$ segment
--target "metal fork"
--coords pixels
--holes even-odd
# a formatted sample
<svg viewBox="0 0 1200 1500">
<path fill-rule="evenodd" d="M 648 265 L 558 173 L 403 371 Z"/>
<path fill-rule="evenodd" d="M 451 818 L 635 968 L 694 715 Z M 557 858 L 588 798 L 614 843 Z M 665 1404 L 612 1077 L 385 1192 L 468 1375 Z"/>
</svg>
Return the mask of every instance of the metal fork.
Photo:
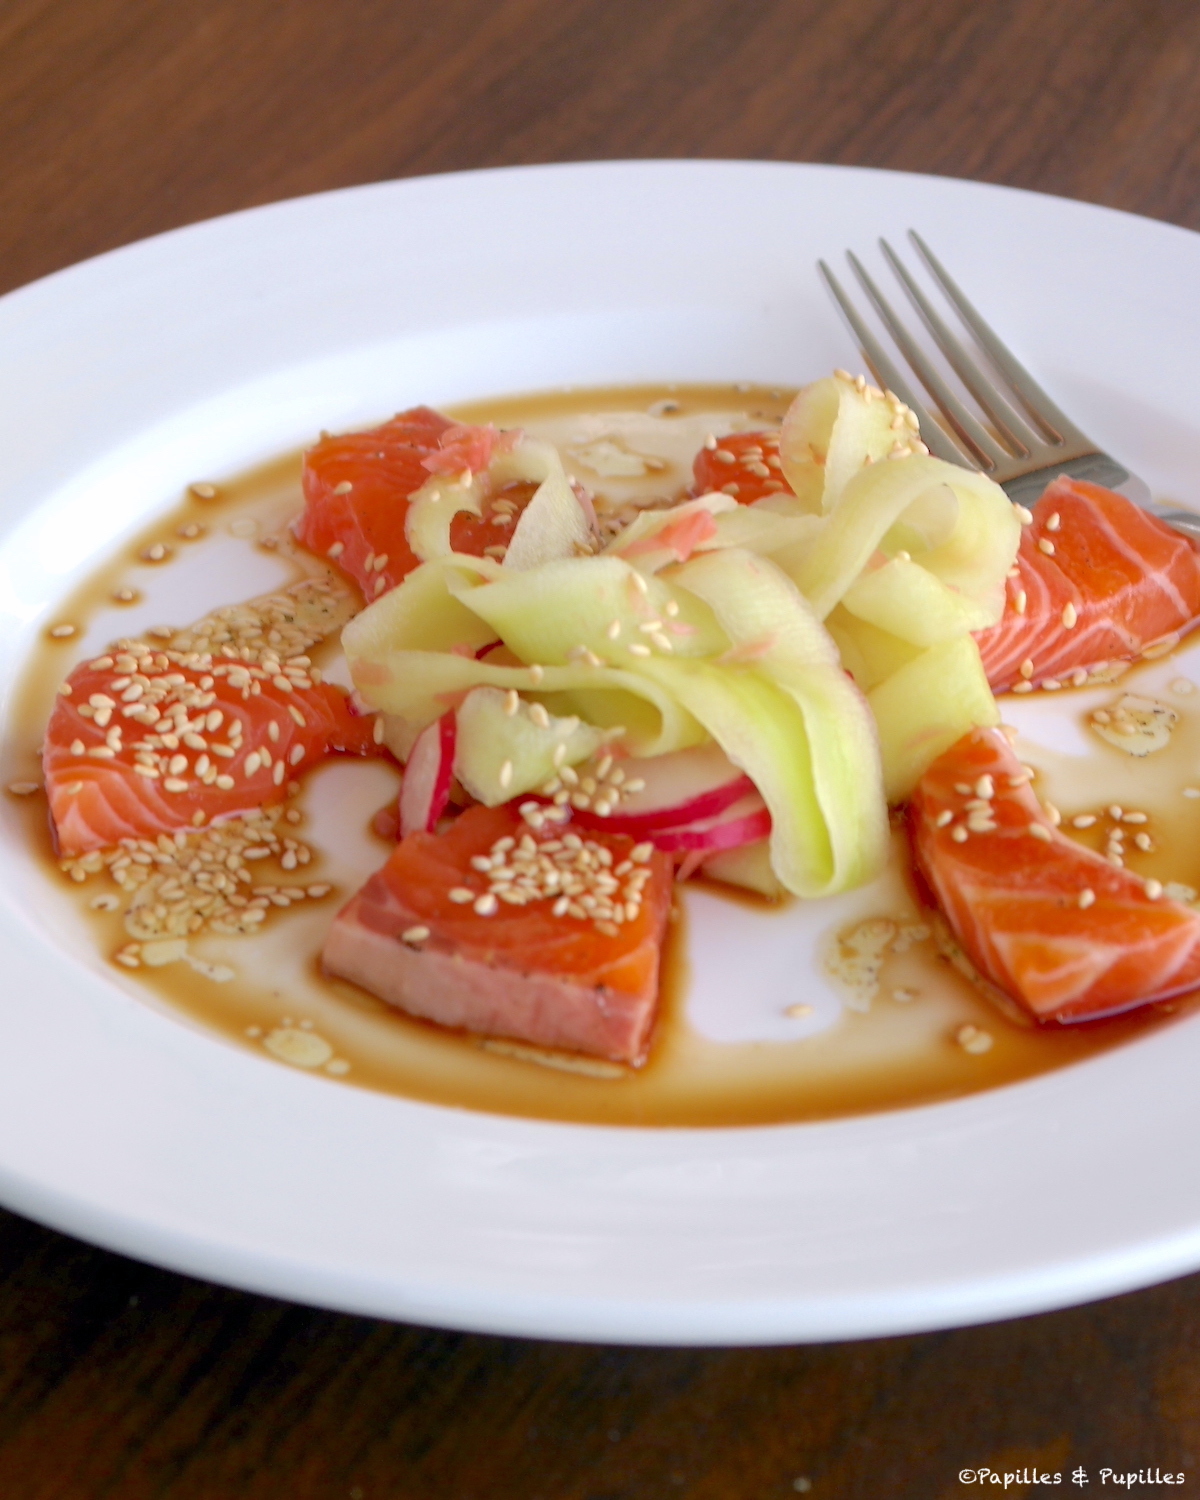
<svg viewBox="0 0 1200 1500">
<path fill-rule="evenodd" d="M 848 250 L 846 259 L 900 351 L 938 409 L 946 425 L 939 424 L 925 408 L 823 260 L 818 266 L 878 382 L 905 402 L 919 418 L 921 438 L 935 456 L 984 473 L 998 482 L 1014 502 L 1032 507 L 1052 478 L 1063 474 L 1113 488 L 1179 530 L 1200 540 L 1200 515 L 1153 502 L 1147 485 L 1088 438 L 1055 404 L 986 323 L 922 239 L 913 229 L 908 234 L 944 295 L 1007 386 L 1003 392 L 962 345 L 886 240 L 880 240 L 880 248 L 939 349 L 992 425 L 990 432 L 950 389 L 944 377 L 911 334 L 857 257 Z"/>
</svg>

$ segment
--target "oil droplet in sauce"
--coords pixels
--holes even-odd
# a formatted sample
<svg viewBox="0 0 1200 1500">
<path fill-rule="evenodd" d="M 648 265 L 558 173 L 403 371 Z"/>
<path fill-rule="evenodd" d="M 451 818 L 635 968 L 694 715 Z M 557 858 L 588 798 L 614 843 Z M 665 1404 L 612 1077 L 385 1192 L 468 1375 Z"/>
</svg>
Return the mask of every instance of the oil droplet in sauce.
<svg viewBox="0 0 1200 1500">
<path fill-rule="evenodd" d="M 398 1013 L 363 991 L 321 975 L 318 956 L 333 912 L 387 856 L 388 844 L 370 829 L 374 813 L 395 797 L 399 776 L 387 764 L 333 761 L 311 774 L 290 815 L 315 856 L 303 880 L 330 887 L 327 895 L 275 912 L 254 937 L 199 936 L 144 944 L 139 968 L 113 968 L 113 982 L 282 1065 L 437 1104 L 545 1119 L 660 1126 L 747 1125 L 835 1117 L 959 1097 L 1080 1061 L 1194 1008 L 1194 999 L 1086 1027 L 1038 1028 L 1001 1013 L 964 978 L 933 941 L 931 921 L 912 888 L 899 835 L 886 890 L 857 893 L 847 908 L 768 903 L 697 880 L 682 889 L 666 949 L 660 1015 L 648 1062 L 640 1069 L 449 1032 Z M 100 875 L 71 887 L 58 869 L 50 843 L 37 749 L 58 685 L 77 661 L 96 654 L 112 639 L 185 624 L 213 609 L 327 570 L 293 543 L 288 525 L 302 507 L 298 453 L 236 477 L 199 481 L 57 606 L 28 663 L 5 747 L 5 816 L 40 854 L 46 880 L 68 892 L 100 953 L 115 955 L 129 943 L 120 908 Z M 1200 888 L 1200 722 L 1188 700 L 1200 671 L 1200 655 L 1185 644 L 1172 656 L 1137 667 L 1117 684 L 1059 694 L 1052 708 L 1038 694 L 1004 702 L 1020 733 L 1018 751 L 1037 771 L 1037 790 L 1061 809 L 1068 832 L 1103 852 L 1119 826 L 1127 863 L 1139 873 Z M 728 386 L 646 386 L 543 394 L 476 403 L 454 410 L 457 420 L 520 427 L 561 445 L 569 467 L 612 506 L 679 497 L 691 482 L 691 460 L 706 436 L 779 423 L 792 392 Z M 1087 728 L 1093 710 L 1132 692 L 1169 704 L 1177 717 L 1167 744 L 1139 761 L 1103 742 Z M 763 1011 L 751 1025 L 708 1017 L 690 970 L 729 967 L 721 984 Z M 342 681 L 336 640 L 310 652 L 329 678 Z M 1115 805 L 1145 819 L 1115 822 L 1106 810 Z"/>
</svg>

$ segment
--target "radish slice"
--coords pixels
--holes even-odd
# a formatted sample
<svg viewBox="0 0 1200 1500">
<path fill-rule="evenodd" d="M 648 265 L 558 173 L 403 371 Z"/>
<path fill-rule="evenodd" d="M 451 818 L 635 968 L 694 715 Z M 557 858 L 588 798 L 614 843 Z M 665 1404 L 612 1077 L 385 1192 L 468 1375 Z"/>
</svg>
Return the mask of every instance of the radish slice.
<svg viewBox="0 0 1200 1500">
<path fill-rule="evenodd" d="M 400 831 L 401 839 L 415 832 L 433 832 L 448 803 L 456 741 L 456 721 L 454 712 L 449 712 L 427 727 L 416 737 L 406 764 L 399 797 Z"/>
<path fill-rule="evenodd" d="M 718 745 L 708 744 L 656 757 L 619 762 L 627 783 L 642 780 L 642 789 L 622 796 L 619 813 L 601 819 L 587 809 L 573 814 L 574 820 L 589 827 L 603 827 L 613 832 L 641 836 L 662 828 L 675 828 L 712 818 L 756 791 L 753 781 L 730 762 Z"/>
<path fill-rule="evenodd" d="M 697 821 L 689 825 L 658 830 L 649 837 L 656 847 L 665 852 L 680 852 L 701 851 L 708 853 L 733 849 L 766 838 L 771 832 L 771 815 L 761 797 L 753 792 L 716 817 Z"/>
</svg>

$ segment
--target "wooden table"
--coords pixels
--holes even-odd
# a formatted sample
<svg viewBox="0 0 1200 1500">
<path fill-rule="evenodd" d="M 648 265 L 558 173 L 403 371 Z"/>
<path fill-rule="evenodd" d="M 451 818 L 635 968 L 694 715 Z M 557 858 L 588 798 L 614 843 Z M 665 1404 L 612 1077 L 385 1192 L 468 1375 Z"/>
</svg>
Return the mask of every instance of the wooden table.
<svg viewBox="0 0 1200 1500">
<path fill-rule="evenodd" d="M 863 164 L 979 178 L 1078 197 L 1200 228 L 1200 7 L 1192 0 L 545 0 L 168 0 L 8 0 L 0 9 L 0 290 L 144 235 L 281 197 L 420 172 L 549 160 L 647 156 L 753 157 Z M 822 1347 L 682 1352 L 572 1346 L 441 1333 L 309 1310 L 159 1272 L 0 1213 L 0 1496 L 45 1497 L 477 1500 L 629 1500 L 661 1496 L 934 1500 L 967 1493 L 959 1468 L 1090 1470 L 1147 1468 L 1188 1473 L 1185 1486 L 1149 1484 L 1112 1493 L 1179 1494 L 1200 1490 L 1200 1277 L 1079 1309 L 979 1329 Z M 987 1493 L 1042 1494 L 1023 1483 Z"/>
</svg>

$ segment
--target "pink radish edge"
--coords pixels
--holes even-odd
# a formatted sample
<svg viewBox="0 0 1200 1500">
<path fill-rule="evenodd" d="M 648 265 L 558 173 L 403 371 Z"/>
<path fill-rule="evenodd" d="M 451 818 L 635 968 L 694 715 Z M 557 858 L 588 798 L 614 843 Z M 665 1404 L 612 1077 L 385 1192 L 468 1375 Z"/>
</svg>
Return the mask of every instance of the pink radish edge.
<svg viewBox="0 0 1200 1500">
<path fill-rule="evenodd" d="M 452 710 L 423 730 L 416 738 L 406 764 L 399 797 L 400 838 L 415 832 L 433 832 L 448 803 L 453 770 L 456 739 L 456 716 Z"/>
<path fill-rule="evenodd" d="M 753 799 L 747 798 L 724 816 L 707 821 L 661 830 L 650 836 L 652 842 L 663 852 L 682 853 L 697 851 L 712 853 L 735 848 L 767 837 L 771 831 L 771 817 L 769 811 L 756 794 Z"/>
<path fill-rule="evenodd" d="M 573 821 L 584 826 L 634 836 L 651 835 L 654 830 L 665 829 L 675 830 L 717 816 L 756 792 L 755 783 L 744 774 L 680 803 L 639 814 L 615 815 L 603 818 L 587 810 L 573 812 Z"/>
</svg>

